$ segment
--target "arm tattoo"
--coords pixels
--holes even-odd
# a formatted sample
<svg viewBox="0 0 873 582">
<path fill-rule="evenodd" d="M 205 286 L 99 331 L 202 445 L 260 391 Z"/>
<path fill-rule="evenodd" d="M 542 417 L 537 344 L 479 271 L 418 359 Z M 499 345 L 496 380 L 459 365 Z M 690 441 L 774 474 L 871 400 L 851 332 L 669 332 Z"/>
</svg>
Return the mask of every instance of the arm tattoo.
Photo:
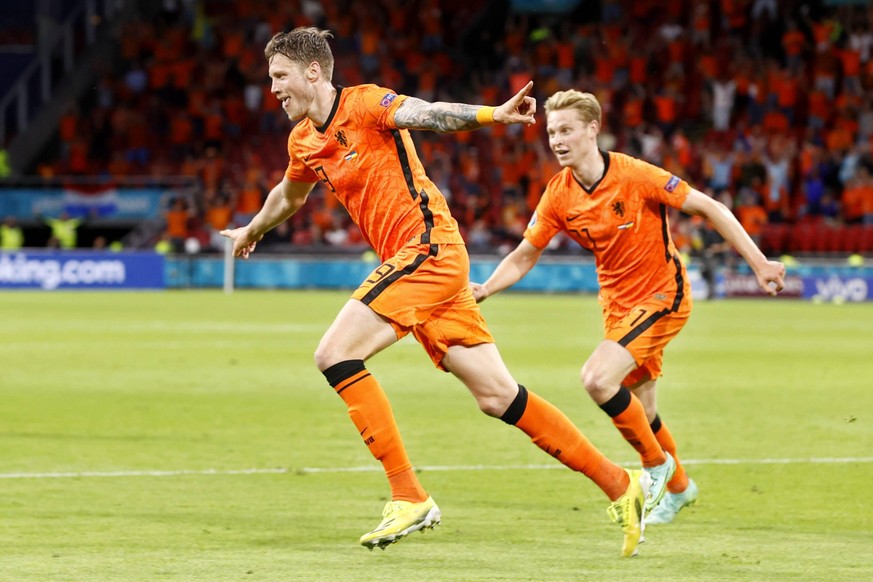
<svg viewBox="0 0 873 582">
<path fill-rule="evenodd" d="M 450 103 L 442 102 L 430 103 L 417 98 L 408 97 L 398 108 L 395 114 L 395 124 L 400 128 L 427 130 L 431 130 L 443 133 L 472 130 L 483 126 L 476 120 L 476 113 L 480 106 L 456 103 Z"/>
</svg>

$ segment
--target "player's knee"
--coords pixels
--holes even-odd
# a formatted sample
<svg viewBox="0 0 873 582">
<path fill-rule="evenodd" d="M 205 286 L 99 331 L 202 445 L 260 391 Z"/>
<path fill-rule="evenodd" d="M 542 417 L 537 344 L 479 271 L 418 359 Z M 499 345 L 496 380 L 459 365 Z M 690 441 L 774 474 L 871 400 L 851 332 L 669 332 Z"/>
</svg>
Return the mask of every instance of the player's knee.
<svg viewBox="0 0 873 582">
<path fill-rule="evenodd" d="M 499 418 L 503 415 L 512 402 L 514 396 L 507 393 L 491 393 L 486 395 L 477 395 L 476 400 L 480 410 L 485 414 L 492 417 Z"/>
<path fill-rule="evenodd" d="M 319 370 L 323 371 L 327 369 L 331 366 L 344 360 L 326 341 L 321 341 L 315 351 L 314 356 L 315 363 Z"/>
<path fill-rule="evenodd" d="M 590 365 L 586 363 L 581 370 L 580 375 L 581 381 L 587 392 L 593 396 L 601 392 L 606 389 L 605 375 L 603 371 L 594 366 Z"/>
</svg>

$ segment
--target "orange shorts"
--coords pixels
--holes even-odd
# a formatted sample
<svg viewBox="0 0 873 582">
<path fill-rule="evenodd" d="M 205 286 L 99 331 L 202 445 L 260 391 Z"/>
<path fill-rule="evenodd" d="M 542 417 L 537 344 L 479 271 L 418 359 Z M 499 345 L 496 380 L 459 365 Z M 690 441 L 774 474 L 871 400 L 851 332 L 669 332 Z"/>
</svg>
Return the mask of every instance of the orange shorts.
<svg viewBox="0 0 873 582">
<path fill-rule="evenodd" d="M 692 303 L 690 293 L 686 293 L 674 312 L 673 299 L 660 299 L 652 297 L 623 314 L 613 314 L 604 310 L 604 326 L 606 339 L 616 341 L 627 349 L 633 357 L 638 367 L 627 376 L 622 383 L 626 386 L 634 386 L 643 381 L 656 379 L 661 375 L 663 352 L 668 343 L 680 332 L 690 317 Z"/>
<path fill-rule="evenodd" d="M 396 331 L 398 339 L 411 332 L 422 345 L 436 366 L 443 369 L 441 362 L 449 347 L 456 345 L 471 346 L 494 341 L 480 310 L 469 288 L 469 257 L 463 244 L 416 244 L 407 245 L 373 271 L 352 295 L 389 321 Z"/>
</svg>

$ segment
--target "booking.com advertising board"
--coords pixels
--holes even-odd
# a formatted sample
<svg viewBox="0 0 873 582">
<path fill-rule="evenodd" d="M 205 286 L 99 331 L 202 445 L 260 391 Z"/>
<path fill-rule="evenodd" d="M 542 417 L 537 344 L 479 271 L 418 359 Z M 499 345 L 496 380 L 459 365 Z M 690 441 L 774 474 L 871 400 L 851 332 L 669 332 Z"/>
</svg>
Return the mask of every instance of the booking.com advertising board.
<svg viewBox="0 0 873 582">
<path fill-rule="evenodd" d="M 0 253 L 0 289 L 29 289 L 44 290 L 101 289 L 221 288 L 224 283 L 224 267 L 222 258 L 189 256 L 168 257 L 152 252 L 123 252 L 119 253 L 27 250 L 22 252 Z M 246 261 L 237 261 L 234 286 L 240 289 L 310 289 L 315 288 L 354 289 L 377 264 L 353 259 L 305 259 L 286 257 L 265 257 Z M 788 274 L 780 298 L 832 302 L 856 302 L 873 301 L 873 268 L 820 267 L 804 268 Z M 520 291 L 543 292 L 596 293 L 598 289 L 596 272 L 593 263 L 568 261 L 556 262 L 541 261 L 514 289 Z M 720 273 L 716 282 L 715 297 L 759 297 L 764 295 L 751 273 Z M 471 280 L 478 281 L 486 279 L 496 266 L 497 260 L 472 260 L 471 265 Z M 688 271 L 694 298 L 704 298 L 709 293 L 697 267 L 690 264 Z"/>
<path fill-rule="evenodd" d="M 161 289 L 165 287 L 165 261 L 162 255 L 150 252 L 91 253 L 87 252 L 43 252 L 30 250 L 25 252 L 0 253 L 0 289 L 32 289 L 48 291 L 82 289 L 98 290 L 133 289 Z"/>
</svg>

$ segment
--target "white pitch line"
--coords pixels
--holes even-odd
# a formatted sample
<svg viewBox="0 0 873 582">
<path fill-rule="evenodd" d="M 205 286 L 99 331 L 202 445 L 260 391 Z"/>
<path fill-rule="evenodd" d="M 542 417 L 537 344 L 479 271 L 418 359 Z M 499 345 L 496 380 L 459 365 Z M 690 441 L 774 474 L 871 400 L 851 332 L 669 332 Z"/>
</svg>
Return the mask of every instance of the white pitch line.
<svg viewBox="0 0 873 582">
<path fill-rule="evenodd" d="M 132 470 L 108 471 L 62 472 L 27 473 L 0 473 L 0 479 L 45 479 L 68 478 L 99 477 L 156 477 L 202 475 L 241 475 L 264 474 L 281 474 L 290 472 L 288 468 L 249 468 L 251 469 L 225 470 L 208 469 L 202 470 Z"/>
<path fill-rule="evenodd" d="M 860 463 L 873 463 L 873 457 L 819 458 L 787 458 L 753 459 L 681 459 L 682 465 L 733 465 L 758 464 L 762 465 L 773 464 L 837 464 Z M 566 469 L 562 464 L 531 464 L 527 465 L 484 465 L 420 466 L 415 468 L 421 471 L 471 471 L 494 470 L 541 470 Z M 304 467 L 296 470 L 301 473 L 326 473 L 382 471 L 380 466 L 360 466 L 358 467 Z M 619 465 L 633 466 L 633 461 L 619 463 Z"/>
<path fill-rule="evenodd" d="M 298 469 L 281 467 L 273 468 L 258 468 L 223 470 L 214 469 L 196 470 L 135 470 L 25 473 L 0 473 L 0 479 L 47 479 L 101 477 L 155 477 L 216 475 L 221 476 L 266 474 L 284 474 L 294 472 L 307 474 L 357 472 L 380 472 L 382 467 L 375 465 L 351 467 L 303 467 Z M 695 459 L 681 460 L 684 465 L 757 465 L 780 464 L 832 464 L 873 463 L 873 457 L 857 457 L 827 458 L 814 457 L 810 458 L 730 459 Z M 438 465 L 416 467 L 421 471 L 445 472 L 460 471 L 552 470 L 566 468 L 559 464 L 529 464 L 527 465 Z M 632 465 L 634 462 L 628 462 L 621 465 Z"/>
</svg>

